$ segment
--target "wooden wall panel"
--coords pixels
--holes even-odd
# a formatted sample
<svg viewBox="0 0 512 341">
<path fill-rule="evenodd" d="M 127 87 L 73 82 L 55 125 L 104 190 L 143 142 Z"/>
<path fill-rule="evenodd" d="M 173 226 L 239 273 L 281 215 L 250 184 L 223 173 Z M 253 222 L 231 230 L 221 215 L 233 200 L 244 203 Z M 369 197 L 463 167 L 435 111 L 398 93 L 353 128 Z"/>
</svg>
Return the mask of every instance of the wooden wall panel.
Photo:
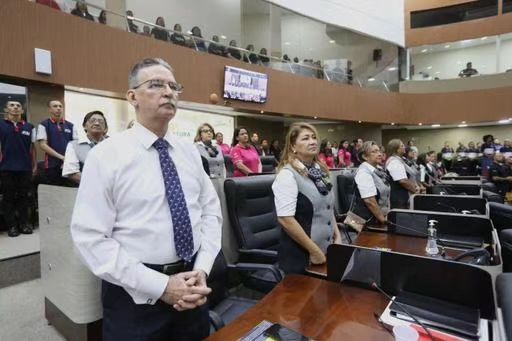
<svg viewBox="0 0 512 341">
<path fill-rule="evenodd" d="M 1 0 L 0 8 L 0 74 L 22 79 L 122 93 L 126 92 L 128 72 L 135 62 L 145 57 L 161 57 L 169 61 L 175 69 L 176 78 L 185 85 L 185 91 L 180 98 L 191 102 L 207 103 L 211 92 L 221 95 L 224 68 L 226 64 L 264 72 L 269 75 L 269 100 L 265 105 L 234 101 L 226 104 L 242 110 L 263 111 L 267 114 L 294 115 L 305 117 L 317 117 L 330 120 L 361 121 L 372 123 L 448 123 L 461 120 L 487 121 L 501 118 L 504 113 L 512 113 L 511 100 L 506 96 L 512 92 L 512 88 L 442 94 L 409 94 L 389 93 L 330 83 L 326 81 L 294 75 L 215 56 L 198 53 L 192 50 L 97 24 L 26 1 L 18 0 Z M 54 74 L 50 76 L 37 75 L 34 70 L 33 51 L 35 47 L 52 50 Z"/>
<path fill-rule="evenodd" d="M 461 1 L 439 0 L 405 0 L 405 36 L 406 47 L 410 47 L 443 43 L 496 35 L 508 33 L 512 32 L 512 13 L 508 13 L 503 15 L 499 14 L 496 16 L 475 20 L 431 27 L 410 29 L 410 12 L 453 5 L 470 2 L 466 0 Z M 500 8 L 503 0 L 499 0 Z"/>
</svg>

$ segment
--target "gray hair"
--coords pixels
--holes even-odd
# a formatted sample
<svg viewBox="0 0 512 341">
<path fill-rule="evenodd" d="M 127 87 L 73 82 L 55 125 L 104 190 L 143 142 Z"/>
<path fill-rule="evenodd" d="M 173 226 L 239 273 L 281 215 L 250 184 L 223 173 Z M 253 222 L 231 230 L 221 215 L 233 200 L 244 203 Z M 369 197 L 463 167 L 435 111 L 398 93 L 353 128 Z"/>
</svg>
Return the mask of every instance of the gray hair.
<svg viewBox="0 0 512 341">
<path fill-rule="evenodd" d="M 139 83 L 138 77 L 140 70 L 153 66 L 160 65 L 164 67 L 173 73 L 173 68 L 164 60 L 160 58 L 146 58 L 134 65 L 130 73 L 129 78 L 129 88 L 132 89 L 138 85 Z"/>
<path fill-rule="evenodd" d="M 359 153 L 359 158 L 365 160 L 366 160 L 365 156 L 369 156 L 370 155 L 372 151 L 372 147 L 376 145 L 378 146 L 378 144 L 374 141 L 365 141 L 362 145 L 362 146 Z"/>
</svg>

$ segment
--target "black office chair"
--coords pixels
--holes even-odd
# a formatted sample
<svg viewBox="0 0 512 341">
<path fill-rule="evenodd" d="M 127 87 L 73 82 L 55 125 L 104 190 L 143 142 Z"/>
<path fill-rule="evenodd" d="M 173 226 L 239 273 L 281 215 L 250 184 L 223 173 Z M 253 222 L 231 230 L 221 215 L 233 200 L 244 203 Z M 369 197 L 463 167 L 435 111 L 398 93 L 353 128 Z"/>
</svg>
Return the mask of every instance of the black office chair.
<svg viewBox="0 0 512 341">
<path fill-rule="evenodd" d="M 482 195 L 483 198 L 485 199 L 490 203 L 492 202 L 502 204 L 504 203 L 504 197 L 499 194 L 498 193 L 486 190 L 483 190 Z"/>
<path fill-rule="evenodd" d="M 224 162 L 226 169 L 226 177 L 229 178 L 233 177 L 234 170 L 234 166 L 232 162 L 231 157 L 228 155 L 224 155 Z"/>
<path fill-rule="evenodd" d="M 357 232 L 348 226 L 346 226 L 343 222 L 345 219 L 347 212 L 350 210 L 353 198 L 355 194 L 355 190 L 356 186 L 355 181 L 355 173 L 348 173 L 340 174 L 336 177 L 337 182 L 338 200 L 339 204 L 337 208 L 336 220 L 341 231 L 344 235 L 347 243 L 351 244 L 353 240 L 357 237 Z"/>
<path fill-rule="evenodd" d="M 512 272 L 512 206 L 509 205 L 491 202 L 489 203 L 490 213 L 490 217 L 496 230 L 498 230 L 501 245 L 503 268 L 503 272 Z"/>
<path fill-rule="evenodd" d="M 271 186 L 274 180 L 275 175 L 259 175 L 261 176 L 226 179 L 224 187 L 229 218 L 239 246 L 239 262 L 264 264 L 273 268 L 277 261 L 277 252 L 282 228 L 278 224 L 274 201 L 274 197 Z M 280 281 L 269 268 L 256 271 L 244 279 L 244 285 L 261 291 L 268 292 Z"/>
<path fill-rule="evenodd" d="M 260 158 L 262 165 L 262 173 L 267 173 L 265 174 L 274 173 L 277 165 L 277 161 L 275 157 L 276 156 L 270 155 L 268 156 L 260 156 Z"/>
<path fill-rule="evenodd" d="M 505 274 L 501 274 L 497 277 L 496 282 L 496 289 L 497 301 L 498 305 L 501 309 L 503 318 L 503 325 L 505 333 L 507 340 L 512 340 L 512 274 L 509 273 Z"/>
</svg>

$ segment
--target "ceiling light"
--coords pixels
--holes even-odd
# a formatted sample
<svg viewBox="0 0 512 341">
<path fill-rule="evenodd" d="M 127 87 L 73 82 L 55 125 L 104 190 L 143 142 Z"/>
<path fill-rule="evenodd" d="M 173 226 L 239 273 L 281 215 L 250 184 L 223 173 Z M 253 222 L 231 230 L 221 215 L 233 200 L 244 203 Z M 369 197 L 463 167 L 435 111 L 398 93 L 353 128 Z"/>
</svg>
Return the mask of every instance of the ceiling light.
<svg viewBox="0 0 512 341">
<path fill-rule="evenodd" d="M 485 40 L 489 37 L 485 36 L 480 38 L 482 39 L 480 40 Z"/>
<path fill-rule="evenodd" d="M 442 126 L 439 124 L 432 124 L 431 127 L 436 128 Z"/>
<path fill-rule="evenodd" d="M 499 120 L 498 123 L 501 124 L 505 124 L 510 123 L 510 119 L 505 119 L 503 120 Z"/>
<path fill-rule="evenodd" d="M 421 53 L 424 53 L 428 51 L 428 49 L 423 49 L 422 48 Z"/>
<path fill-rule="evenodd" d="M 329 43 L 333 44 L 337 42 L 335 40 L 331 40 L 330 39 Z"/>
<path fill-rule="evenodd" d="M 460 128 L 467 127 L 467 124 L 459 124 L 458 127 Z"/>
<path fill-rule="evenodd" d="M 445 48 L 449 48 L 451 46 L 448 44 L 443 47 Z"/>
<path fill-rule="evenodd" d="M 359 119 L 358 123 L 362 123 L 361 119 L 360 121 Z"/>
<path fill-rule="evenodd" d="M 371 82 L 375 81 L 375 78 L 371 77 L 367 79 L 369 80 L 367 81 Z"/>
<path fill-rule="evenodd" d="M 436 71 L 435 74 L 440 74 L 440 72 L 438 71 Z"/>
<path fill-rule="evenodd" d="M 427 70 L 431 70 L 432 68 L 432 66 L 428 66 L 427 69 Z"/>
<path fill-rule="evenodd" d="M 390 67 L 389 66 L 388 71 L 394 71 L 399 69 L 396 67 Z"/>
<path fill-rule="evenodd" d="M 319 117 L 315 116 L 314 115 L 314 119 L 317 119 Z"/>
<path fill-rule="evenodd" d="M 460 123 L 465 124 L 466 124 L 466 121 L 463 121 Z"/>
<path fill-rule="evenodd" d="M 390 124 L 393 126 L 396 124 L 393 122 Z"/>
<path fill-rule="evenodd" d="M 285 45 L 291 45 L 291 43 L 289 42 L 284 42 Z"/>
<path fill-rule="evenodd" d="M 264 111 L 262 110 L 261 109 L 260 114 L 264 114 Z"/>
<path fill-rule="evenodd" d="M 420 123 L 418 123 L 419 126 L 423 126 L 422 125 L 421 121 Z"/>
<path fill-rule="evenodd" d="M 220 38 L 225 40 L 226 39 L 228 38 L 224 35 L 221 35 Z"/>
</svg>

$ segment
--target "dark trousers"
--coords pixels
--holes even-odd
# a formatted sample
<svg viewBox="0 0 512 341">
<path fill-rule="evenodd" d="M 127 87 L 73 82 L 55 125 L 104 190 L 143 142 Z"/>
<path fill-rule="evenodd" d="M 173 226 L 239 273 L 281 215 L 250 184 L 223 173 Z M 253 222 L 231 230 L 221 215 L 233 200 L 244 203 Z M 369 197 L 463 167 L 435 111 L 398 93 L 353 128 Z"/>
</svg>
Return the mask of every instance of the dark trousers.
<svg viewBox="0 0 512 341">
<path fill-rule="evenodd" d="M 2 202 L 2 206 L 5 222 L 8 228 L 18 225 L 22 226 L 26 224 L 28 219 L 29 197 L 29 193 L 32 188 L 31 178 L 32 174 L 31 172 L 15 171 L 2 171 L 0 174 L 0 178 L 2 186 L 3 197 Z M 16 219 L 16 211 L 17 211 L 19 219 Z"/>
<path fill-rule="evenodd" d="M 209 334 L 209 317 L 207 304 L 192 310 L 178 312 L 169 305 L 159 300 L 154 305 L 144 304 L 138 305 L 134 303 L 132 298 L 122 287 L 103 281 L 102 286 L 103 320 L 103 341 L 115 341 L 122 340 L 126 341 L 159 340 L 183 340 L 192 341 L 205 339 Z"/>
<path fill-rule="evenodd" d="M 41 177 L 41 183 L 47 184 L 50 185 L 66 187 L 78 187 L 74 182 L 69 179 L 62 177 L 62 168 L 58 167 L 54 168 L 49 168 L 44 170 L 44 176 Z"/>
</svg>

